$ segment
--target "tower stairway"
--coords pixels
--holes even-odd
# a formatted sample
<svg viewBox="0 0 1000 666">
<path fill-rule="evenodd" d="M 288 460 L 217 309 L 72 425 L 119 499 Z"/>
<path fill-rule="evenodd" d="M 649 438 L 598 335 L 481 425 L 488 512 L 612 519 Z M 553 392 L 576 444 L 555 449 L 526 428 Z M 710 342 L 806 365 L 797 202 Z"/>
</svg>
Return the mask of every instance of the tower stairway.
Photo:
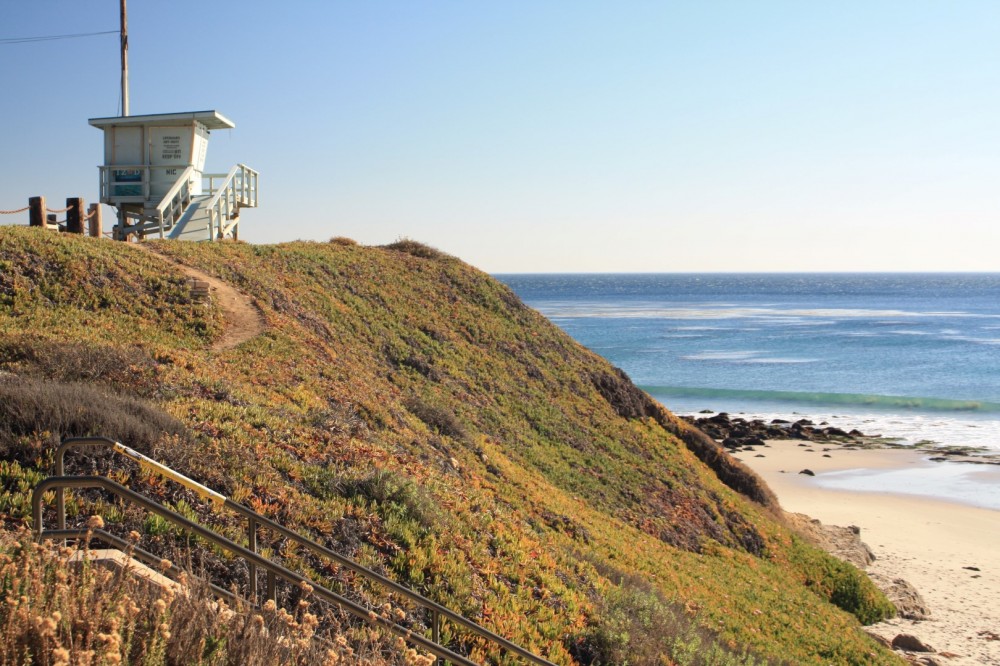
<svg viewBox="0 0 1000 666">
<path fill-rule="evenodd" d="M 149 236 L 183 240 L 218 240 L 228 238 L 238 239 L 238 227 L 241 209 L 258 207 L 258 172 L 242 164 L 237 164 L 226 174 L 198 174 L 193 167 L 188 167 L 181 173 L 167 192 L 159 199 L 150 195 L 150 167 L 135 168 L 142 176 L 141 182 L 133 186 L 137 192 L 143 192 L 140 203 L 119 205 L 119 221 L 114 228 L 114 239 L 125 240 L 135 236 L 141 239 Z M 111 191 L 117 184 L 111 179 L 115 170 L 104 167 L 106 174 L 102 179 L 102 201 L 109 197 L 104 190 Z M 195 188 L 195 179 L 200 176 L 202 180 L 201 187 Z"/>
</svg>

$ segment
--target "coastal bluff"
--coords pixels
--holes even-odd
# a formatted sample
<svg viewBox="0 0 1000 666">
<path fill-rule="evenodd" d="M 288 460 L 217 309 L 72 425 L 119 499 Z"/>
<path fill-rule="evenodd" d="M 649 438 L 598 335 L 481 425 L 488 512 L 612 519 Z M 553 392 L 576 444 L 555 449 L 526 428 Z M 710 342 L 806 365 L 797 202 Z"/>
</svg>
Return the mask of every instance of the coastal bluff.
<svg viewBox="0 0 1000 666">
<path fill-rule="evenodd" d="M 12 531 L 28 522 L 30 488 L 48 473 L 59 437 L 97 434 L 113 437 L 381 572 L 558 664 L 683 663 L 684 654 L 714 655 L 709 663 L 896 664 L 900 660 L 861 627 L 892 615 L 893 607 L 862 572 L 810 545 L 785 523 L 767 486 L 716 443 L 652 401 L 619 370 L 577 343 L 488 274 L 413 240 L 367 248 L 347 239 L 262 246 L 234 242 L 207 244 L 155 241 L 150 252 L 128 245 L 7 226 L 0 229 L 0 450 L 6 549 L 14 548 Z M 227 313 L 216 300 L 195 298 L 184 266 L 224 283 L 251 303 L 261 327 L 240 344 L 226 345 Z M 129 485 L 202 519 L 209 508 L 179 490 L 135 474 Z M 151 546 L 166 543 L 142 517 L 119 512 L 117 526 Z M 239 581 L 223 560 L 201 551 L 204 568 Z M 74 464 L 122 476 L 109 459 L 80 460 Z M 498 659 L 475 644 L 454 646 L 488 664 Z M 351 581 L 336 571 L 317 571 L 347 589 Z"/>
</svg>

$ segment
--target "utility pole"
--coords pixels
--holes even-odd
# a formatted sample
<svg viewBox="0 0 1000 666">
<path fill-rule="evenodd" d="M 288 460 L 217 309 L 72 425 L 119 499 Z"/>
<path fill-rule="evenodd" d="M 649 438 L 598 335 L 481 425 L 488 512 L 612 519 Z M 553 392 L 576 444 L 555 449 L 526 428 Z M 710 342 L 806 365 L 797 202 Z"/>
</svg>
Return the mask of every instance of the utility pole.
<svg viewBox="0 0 1000 666">
<path fill-rule="evenodd" d="M 120 0 L 120 36 L 121 58 L 121 81 L 122 117 L 129 115 L 128 62 L 128 44 L 127 23 L 126 0 Z"/>
</svg>

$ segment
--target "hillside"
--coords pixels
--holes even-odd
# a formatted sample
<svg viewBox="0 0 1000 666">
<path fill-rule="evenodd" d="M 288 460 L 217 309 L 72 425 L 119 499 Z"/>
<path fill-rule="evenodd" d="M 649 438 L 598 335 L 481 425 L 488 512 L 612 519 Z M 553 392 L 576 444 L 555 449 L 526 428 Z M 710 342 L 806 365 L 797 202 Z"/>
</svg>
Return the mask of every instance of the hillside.
<svg viewBox="0 0 1000 666">
<path fill-rule="evenodd" d="M 664 663 L 684 649 L 667 638 L 674 633 L 691 643 L 690 624 L 705 645 L 778 663 L 899 663 L 863 633 L 857 618 L 872 622 L 888 612 L 887 603 L 862 574 L 803 543 L 776 520 L 771 492 L 711 442 L 654 404 L 622 374 L 526 306 L 505 286 L 456 259 L 409 241 L 374 249 L 343 240 L 278 245 L 150 243 L 153 250 L 8 226 L 0 229 L 0 510 L 9 528 L 26 522 L 31 484 L 49 472 L 54 445 L 63 435 L 102 434 L 116 438 L 406 584 L 558 663 Z M 215 276 L 246 294 L 260 311 L 266 331 L 239 345 L 224 350 L 225 318 L 217 303 L 195 303 L 183 273 L 164 257 Z M 196 500 L 141 476 L 132 483 L 193 513 L 205 514 Z M 92 464 L 109 470 L 110 459 Z"/>
</svg>

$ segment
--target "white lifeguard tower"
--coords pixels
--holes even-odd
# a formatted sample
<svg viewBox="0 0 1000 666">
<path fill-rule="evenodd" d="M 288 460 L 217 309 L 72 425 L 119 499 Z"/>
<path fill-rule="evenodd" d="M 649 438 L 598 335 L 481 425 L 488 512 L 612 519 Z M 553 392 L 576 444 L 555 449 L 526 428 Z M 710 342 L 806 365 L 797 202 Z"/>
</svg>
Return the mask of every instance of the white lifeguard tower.
<svg viewBox="0 0 1000 666">
<path fill-rule="evenodd" d="M 89 119 L 89 124 L 104 131 L 104 163 L 100 167 L 100 202 L 117 208 L 118 220 L 114 228 L 114 238 L 120 240 L 157 234 L 159 238 L 198 240 L 237 239 L 240 209 L 258 206 L 258 173 L 242 164 L 235 165 L 228 173 L 211 174 L 204 171 L 209 135 L 212 130 L 235 128 L 234 123 L 216 111 L 204 111 L 95 118 Z"/>
</svg>

